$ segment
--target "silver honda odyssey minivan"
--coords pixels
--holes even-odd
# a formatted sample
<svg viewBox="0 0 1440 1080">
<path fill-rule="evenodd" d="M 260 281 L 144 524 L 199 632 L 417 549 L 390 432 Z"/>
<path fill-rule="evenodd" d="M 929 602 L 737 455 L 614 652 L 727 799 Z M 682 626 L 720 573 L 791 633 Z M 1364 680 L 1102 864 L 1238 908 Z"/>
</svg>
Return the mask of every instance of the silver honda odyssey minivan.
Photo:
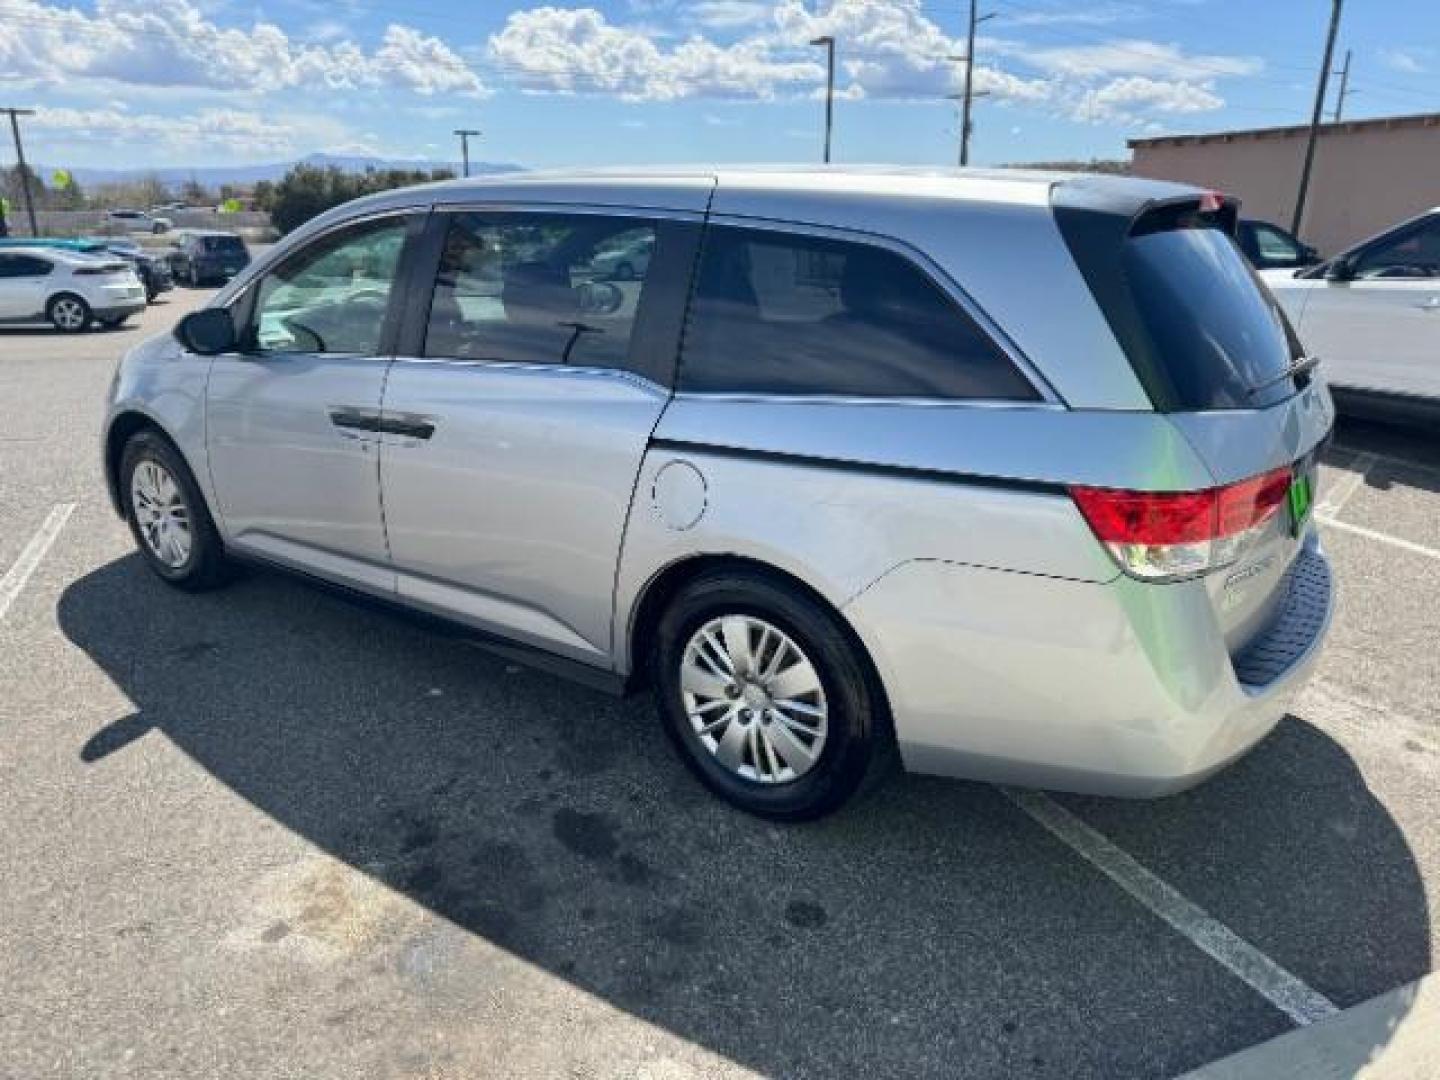
<svg viewBox="0 0 1440 1080">
<path fill-rule="evenodd" d="M 1277 722 L 1313 668 L 1333 607 L 1330 571 L 1311 518 L 1317 457 L 1332 428 L 1333 408 L 1321 376 L 1233 241 L 1237 204 L 1210 191 L 1140 180 L 1003 171 L 726 168 L 528 175 L 423 186 L 368 197 L 323 215 L 265 254 L 168 336 L 142 344 L 123 360 L 111 390 L 102 448 L 109 489 L 152 570 L 179 589 L 217 587 L 239 559 L 277 566 L 458 625 L 484 644 L 619 692 L 648 686 L 681 758 L 708 787 L 746 810 L 779 819 L 811 818 L 841 805 L 894 749 L 909 770 L 1108 794 L 1155 795 L 1192 785 L 1254 746 Z"/>
</svg>

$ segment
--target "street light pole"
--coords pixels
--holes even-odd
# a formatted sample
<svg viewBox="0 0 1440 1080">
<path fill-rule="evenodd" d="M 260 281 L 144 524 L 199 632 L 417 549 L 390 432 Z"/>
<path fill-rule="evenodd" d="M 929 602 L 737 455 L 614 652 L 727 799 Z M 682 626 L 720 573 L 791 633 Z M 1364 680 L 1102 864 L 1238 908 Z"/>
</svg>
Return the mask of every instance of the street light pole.
<svg viewBox="0 0 1440 1080">
<path fill-rule="evenodd" d="M 478 137 L 483 133 L 477 129 L 455 129 L 454 134 L 460 137 L 461 141 L 463 168 L 463 177 L 469 178 L 470 173 L 469 138 L 473 136 Z"/>
<path fill-rule="evenodd" d="M 833 36 L 826 35 L 814 39 L 809 43 L 813 46 L 824 46 L 827 50 L 827 77 L 823 161 L 828 164 L 831 160 L 831 147 L 833 122 L 834 77 L 835 71 L 835 40 Z"/>
<path fill-rule="evenodd" d="M 9 115 L 21 182 L 22 192 L 25 202 L 32 237 L 39 237 L 39 233 L 30 182 L 30 172 L 25 160 L 18 121 L 18 117 L 33 115 L 35 110 L 3 107 L 0 111 Z"/>
<path fill-rule="evenodd" d="M 1290 232 L 1298 238 L 1301 234 L 1301 228 L 1319 130 L 1321 122 L 1328 80 L 1332 64 L 1334 47 L 1342 11 L 1343 0 L 1332 0 L 1332 9 L 1323 60 L 1320 70 L 1315 100 L 1293 217 Z"/>
</svg>

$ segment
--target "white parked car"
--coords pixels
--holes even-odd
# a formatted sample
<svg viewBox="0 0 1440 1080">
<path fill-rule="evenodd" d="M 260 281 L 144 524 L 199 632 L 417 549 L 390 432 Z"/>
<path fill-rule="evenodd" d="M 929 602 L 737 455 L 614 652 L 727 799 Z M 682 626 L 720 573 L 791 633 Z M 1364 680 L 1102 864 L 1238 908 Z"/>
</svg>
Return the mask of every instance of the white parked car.
<svg viewBox="0 0 1440 1080">
<path fill-rule="evenodd" d="M 130 232 L 159 234 L 169 231 L 173 224 L 170 218 L 155 216 L 139 210 L 123 209 L 117 209 L 107 212 L 107 221 L 110 225 L 122 228 Z"/>
<path fill-rule="evenodd" d="M 13 247 L 0 250 L 0 323 L 22 323 L 47 321 L 63 332 L 80 332 L 95 322 L 107 327 L 116 327 L 146 307 L 145 288 L 129 263 L 110 255 L 95 256 L 64 250 L 39 247 Z"/>
<path fill-rule="evenodd" d="M 1263 278 L 1284 307 L 1306 348 L 1318 356 L 1339 408 L 1353 413 L 1417 418 L 1440 415 L 1440 210 L 1439 206 L 1360 244 L 1316 266 L 1299 270 L 1262 270 Z"/>
</svg>

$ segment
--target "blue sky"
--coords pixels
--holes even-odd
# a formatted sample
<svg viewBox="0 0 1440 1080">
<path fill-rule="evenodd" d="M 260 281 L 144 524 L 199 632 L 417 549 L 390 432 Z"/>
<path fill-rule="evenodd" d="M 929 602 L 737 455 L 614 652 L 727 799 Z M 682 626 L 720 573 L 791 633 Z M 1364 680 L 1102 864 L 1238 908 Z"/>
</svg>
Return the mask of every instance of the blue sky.
<svg viewBox="0 0 1440 1080">
<path fill-rule="evenodd" d="M 946 94 L 958 88 L 959 65 L 944 59 L 962 49 L 962 0 L 599 0 L 578 4 L 468 0 L 0 0 L 0 103 L 38 108 L 26 125 L 32 158 L 54 164 L 136 167 L 275 161 L 320 151 L 453 161 L 456 126 L 484 129 L 476 157 L 536 166 L 619 162 L 809 160 L 819 156 L 823 55 L 807 41 L 827 32 L 839 41 L 835 145 L 836 160 L 936 163 L 954 160 L 958 122 Z M 972 160 L 979 164 L 1123 155 L 1126 136 L 1306 122 L 1329 9 L 1329 0 L 990 0 L 976 51 L 977 104 Z M 1337 53 L 1354 52 L 1347 117 L 1440 111 L 1440 0 L 1348 0 Z"/>
</svg>

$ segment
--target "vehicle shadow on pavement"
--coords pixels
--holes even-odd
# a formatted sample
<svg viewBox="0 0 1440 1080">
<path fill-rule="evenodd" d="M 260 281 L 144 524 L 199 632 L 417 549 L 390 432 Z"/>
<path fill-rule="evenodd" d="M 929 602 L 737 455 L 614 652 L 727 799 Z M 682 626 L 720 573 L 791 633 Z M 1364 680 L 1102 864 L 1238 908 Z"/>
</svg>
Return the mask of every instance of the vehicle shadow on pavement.
<svg viewBox="0 0 1440 1080">
<path fill-rule="evenodd" d="M 734 812 L 701 790 L 675 759 L 644 699 L 622 703 L 498 661 L 480 651 L 271 574 L 254 574 L 221 593 L 189 597 L 166 589 L 131 555 L 96 570 L 67 588 L 58 607 L 62 629 L 134 703 L 136 711 L 92 733 L 75 751 L 97 769 L 141 739 L 163 736 L 244 799 L 293 832 L 464 929 L 625 1011 L 744 1066 L 772 1075 L 1170 1076 L 1289 1029 L 1280 1013 L 1120 892 L 986 785 L 898 777 L 862 804 L 812 826 L 780 828 Z M 1343 749 L 1313 726 L 1292 718 L 1256 753 L 1197 793 L 1155 803 L 1070 800 L 1087 818 L 1258 946 L 1343 1004 L 1389 989 L 1424 972 L 1431 952 L 1425 890 L 1404 838 Z M 338 1000 L 364 992 L 351 976 L 332 988 Z M 168 821 L 153 829 L 205 830 L 204 821 Z"/>
</svg>

